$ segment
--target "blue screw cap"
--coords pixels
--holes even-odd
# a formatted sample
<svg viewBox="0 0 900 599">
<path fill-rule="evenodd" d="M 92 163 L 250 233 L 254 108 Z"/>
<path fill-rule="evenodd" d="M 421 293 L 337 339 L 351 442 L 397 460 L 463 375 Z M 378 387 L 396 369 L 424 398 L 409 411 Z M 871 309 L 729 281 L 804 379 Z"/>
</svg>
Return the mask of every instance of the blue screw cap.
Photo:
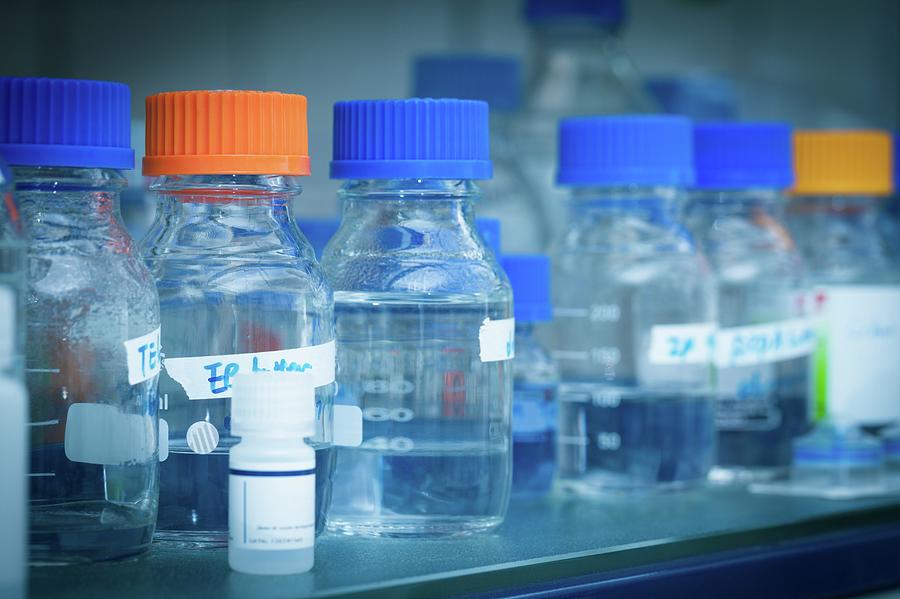
<svg viewBox="0 0 900 599">
<path fill-rule="evenodd" d="M 134 165 L 134 153 L 131 147 L 130 90 L 126 84 L 112 82 L 65 79 L 0 77 L 0 152 L 12 166 L 51 166 L 97 168 L 132 169 Z"/>
<path fill-rule="evenodd" d="M 488 104 L 482 101 L 453 99 L 408 99 L 404 100 L 368 100 L 339 102 L 334 105 L 333 156 L 330 176 L 335 179 L 489 179 L 493 173 L 489 153 Z"/>
<path fill-rule="evenodd" d="M 544 322 L 552 319 L 552 306 L 550 298 L 550 262 L 547 256 L 538 254 L 530 255 L 505 255 L 501 262 L 513 288 L 514 308 L 514 314 L 517 321 L 525 323 L 534 322 Z"/>
<path fill-rule="evenodd" d="M 565 119 L 560 123 L 558 183 L 565 185 L 596 185 L 600 186 L 641 185 L 689 186 L 694 181 L 691 122 L 688 118 L 672 115 L 641 115 L 635 116 L 579 117 Z"/>
<path fill-rule="evenodd" d="M 741 123 L 722 122 L 697 124 L 694 129 L 694 163 L 696 178 L 694 186 L 701 189 L 738 189 L 754 187 L 784 189 L 793 185 L 794 180 L 791 127 L 782 123 Z"/>
<path fill-rule="evenodd" d="M 325 247 L 340 227 L 341 218 L 300 218 L 296 219 L 297 224 L 307 239 L 314 250 L 317 259 L 321 259 Z"/>
<path fill-rule="evenodd" d="M 516 111 L 520 106 L 522 97 L 522 72 L 520 63 L 516 58 L 507 56 L 473 55 L 435 55 L 418 57 L 414 64 L 414 96 L 425 98 L 455 98 L 487 101 L 492 112 Z"/>
<path fill-rule="evenodd" d="M 501 224 L 499 219 L 486 217 L 475 218 L 475 226 L 484 241 L 498 259 L 500 258 L 501 238 Z"/>
<path fill-rule="evenodd" d="M 557 21 L 582 21 L 613 29 L 619 27 L 625 23 L 626 15 L 625 0 L 527 0 L 525 7 L 525 15 L 527 20 L 532 23 L 543 23 Z"/>
</svg>

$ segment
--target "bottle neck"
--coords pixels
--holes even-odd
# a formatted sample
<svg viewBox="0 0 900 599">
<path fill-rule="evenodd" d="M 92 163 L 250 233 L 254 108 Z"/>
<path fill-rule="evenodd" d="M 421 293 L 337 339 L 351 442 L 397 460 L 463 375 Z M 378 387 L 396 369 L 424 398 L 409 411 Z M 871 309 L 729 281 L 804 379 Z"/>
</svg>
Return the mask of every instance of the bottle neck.
<svg viewBox="0 0 900 599">
<path fill-rule="evenodd" d="M 836 260 L 851 259 L 855 261 L 864 260 L 864 264 L 870 269 L 887 268 L 887 259 L 878 229 L 878 215 L 882 199 L 870 196 L 848 196 L 830 195 L 826 196 L 803 196 L 792 198 L 788 208 L 788 217 L 805 249 L 805 253 L 815 269 L 819 262 L 830 265 Z"/>
<path fill-rule="evenodd" d="M 342 219 L 340 228 L 330 244 L 324 260 L 337 257 L 361 257 L 400 252 L 414 254 L 420 258 L 440 255 L 444 257 L 466 255 L 473 258 L 486 257 L 489 252 L 482 243 L 474 225 L 475 214 L 474 204 L 481 192 L 472 180 L 393 179 L 389 180 L 349 180 L 338 193 L 342 203 Z"/>
<path fill-rule="evenodd" d="M 570 218 L 576 222 L 601 220 L 606 221 L 622 219 L 645 221 L 654 225 L 666 228 L 675 226 L 680 216 L 683 192 L 677 188 L 671 187 L 619 186 L 614 187 L 585 186 L 574 188 L 571 193 L 570 210 Z"/>
<path fill-rule="evenodd" d="M 92 253 L 98 249 L 130 252 L 130 239 L 120 219 L 118 201 L 121 192 L 128 183 L 120 171 L 111 169 L 60 167 L 13 167 L 16 184 L 16 197 L 19 211 L 31 245 L 64 245 L 71 249 L 79 248 L 86 253 Z"/>
<path fill-rule="evenodd" d="M 220 248 L 232 253 L 239 253 L 252 248 L 263 250 L 286 248 L 293 253 L 301 240 L 292 216 L 292 204 L 302 190 L 297 177 L 270 175 L 191 175 L 187 176 L 163 176 L 156 179 L 150 189 L 157 193 L 159 205 L 156 218 L 142 243 L 146 249 L 162 246 L 172 249 L 189 249 Z"/>
<path fill-rule="evenodd" d="M 614 30 L 588 23 L 565 22 L 535 26 L 532 31 L 533 65 L 528 102 L 531 109 L 566 114 L 586 114 L 596 112 L 599 106 L 606 105 L 609 109 L 602 112 L 631 111 L 650 111 L 654 108 L 642 87 L 633 63 L 625 51 L 620 38 Z M 604 94 L 621 96 L 621 98 L 603 98 Z"/>
</svg>

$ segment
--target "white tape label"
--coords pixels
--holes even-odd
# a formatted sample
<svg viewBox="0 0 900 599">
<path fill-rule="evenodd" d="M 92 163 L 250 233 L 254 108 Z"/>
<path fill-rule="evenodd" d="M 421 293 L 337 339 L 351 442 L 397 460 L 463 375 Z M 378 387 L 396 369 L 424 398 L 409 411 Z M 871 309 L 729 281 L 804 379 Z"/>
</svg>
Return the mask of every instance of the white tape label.
<svg viewBox="0 0 900 599">
<path fill-rule="evenodd" d="M 824 337 L 821 341 L 827 357 L 827 407 L 829 416 L 861 423 L 886 422 L 900 418 L 900 401 L 898 397 L 900 380 L 900 286 L 835 286 L 822 288 L 819 298 L 824 320 Z"/>
<path fill-rule="evenodd" d="M 73 462 L 112 466 L 147 461 L 153 457 L 158 448 L 158 442 L 155 436 L 154 419 L 147 415 L 122 413 L 116 406 L 96 403 L 76 403 L 69 406 L 66 419 L 64 448 L 66 457 Z"/>
<path fill-rule="evenodd" d="M 486 318 L 481 326 L 479 331 L 480 357 L 481 362 L 489 362 L 509 360 L 514 358 L 515 318 L 495 320 Z"/>
<path fill-rule="evenodd" d="M 721 368 L 737 366 L 745 366 L 778 362 L 808 355 L 814 351 L 816 343 L 816 324 L 814 320 L 805 318 L 799 318 L 772 323 L 720 329 L 715 335 L 715 365 Z"/>
<path fill-rule="evenodd" d="M 290 349 L 252 353 L 182 358 L 164 358 L 163 367 L 170 376 L 183 387 L 190 400 L 202 400 L 230 397 L 231 384 L 234 377 L 240 373 L 265 372 L 280 372 L 305 375 L 303 383 L 317 387 L 331 384 L 335 379 L 335 341 L 317 345 Z"/>
<path fill-rule="evenodd" d="M 649 362 L 653 364 L 666 365 L 697 364 L 708 363 L 712 361 L 714 348 L 716 325 L 709 323 L 692 323 L 690 324 L 656 325 L 652 327 L 650 333 Z"/>
<path fill-rule="evenodd" d="M 127 359 L 128 384 L 135 385 L 151 379 L 159 374 L 161 365 L 160 342 L 160 334 L 161 330 L 159 327 L 153 331 L 142 336 L 124 342 Z"/>
<path fill-rule="evenodd" d="M 350 405 L 334 404 L 333 409 L 333 444 L 337 446 L 357 447 L 362 443 L 363 421 L 362 410 L 357 406 Z"/>
</svg>

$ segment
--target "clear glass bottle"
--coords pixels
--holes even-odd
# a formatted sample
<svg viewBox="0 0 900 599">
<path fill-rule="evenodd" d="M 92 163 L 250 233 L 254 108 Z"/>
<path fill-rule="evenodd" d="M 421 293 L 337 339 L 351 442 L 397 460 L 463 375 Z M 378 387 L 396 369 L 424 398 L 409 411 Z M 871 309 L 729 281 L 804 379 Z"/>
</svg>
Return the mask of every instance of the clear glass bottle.
<svg viewBox="0 0 900 599">
<path fill-rule="evenodd" d="M 168 456 L 162 465 L 158 539 L 198 545 L 225 545 L 228 527 L 228 449 L 237 442 L 230 427 L 230 386 L 235 375 L 262 371 L 298 372 L 317 389 L 318 419 L 313 445 L 316 450 L 317 526 L 321 531 L 326 517 L 334 457 L 331 447 L 334 368 L 334 333 L 332 293 L 310 247 L 296 225 L 290 207 L 301 191 L 299 176 L 309 172 L 306 136 L 306 97 L 270 92 L 198 92 L 168 92 L 148 98 L 148 132 L 144 174 L 157 176 L 151 187 L 159 199 L 158 217 L 143 243 L 143 255 L 158 285 L 163 324 L 164 370 L 160 383 L 161 415 L 168 427 Z M 209 149 L 186 142 L 196 134 L 191 129 L 158 129 L 166 119 L 198 123 L 222 123 L 223 131 L 236 130 L 234 138 Z M 257 112 L 278 115 L 265 126 L 253 124 Z M 196 148 L 196 152 L 172 156 L 164 153 L 167 147 Z M 250 129 L 262 142 L 250 147 Z"/>
<path fill-rule="evenodd" d="M 558 238 L 566 224 L 566 214 L 558 208 L 567 196 L 555 183 L 558 123 L 564 117 L 649 112 L 656 111 L 655 103 L 647 93 L 633 62 L 623 46 L 619 33 L 626 21 L 625 0 L 601 0 L 590 2 L 562 0 L 527 0 L 524 13 L 530 29 L 531 60 L 524 112 L 516 121 L 518 160 L 529 187 L 536 193 L 543 208 L 542 215 L 549 220 L 551 240 Z"/>
<path fill-rule="evenodd" d="M 5 115 L 14 111 L 21 137 L 0 145 L 0 150 L 13 165 L 18 203 L 28 240 L 26 313 L 26 381 L 31 401 L 30 540 L 31 561 L 42 563 L 109 559 L 139 552 L 149 547 L 156 519 L 158 495 L 158 375 L 159 305 L 155 286 L 119 218 L 118 197 L 126 182 L 121 172 L 134 166 L 129 136 L 130 94 L 127 86 L 117 83 L 52 79 L 6 78 L 0 81 Z M 36 131 L 47 136 L 29 138 Z"/>
<path fill-rule="evenodd" d="M 490 177 L 486 104 L 475 100 L 416 100 L 350 101 L 335 104 L 335 140 L 332 178 L 348 179 L 339 193 L 344 207 L 341 228 L 326 248 L 323 265 L 334 288 L 339 357 L 339 402 L 361 407 L 363 414 L 363 442 L 359 448 L 339 448 L 329 526 L 339 533 L 384 536 L 456 535 L 488 530 L 501 523 L 507 508 L 511 478 L 510 423 L 514 323 L 509 282 L 474 227 L 474 204 L 480 193 L 473 180 Z M 384 128 L 385 118 L 403 126 Z"/>
<path fill-rule="evenodd" d="M 26 246 L 23 238 L 21 217 L 12 193 L 12 176 L 6 165 L 0 159 L 0 411 L 4 415 L 0 422 L 0 455 L 4 456 L 4 484 L 0 490 L 0 596 L 13 599 L 24 598 L 26 589 L 27 521 L 27 464 L 28 398 L 24 383 L 23 359 L 24 343 L 24 320 L 21 316 L 24 310 L 25 284 L 25 256 Z"/>
<path fill-rule="evenodd" d="M 791 132 L 789 126 L 776 123 L 704 123 L 694 127 L 694 147 L 696 180 L 686 211 L 686 223 L 710 263 L 717 282 L 719 330 L 715 358 L 716 421 L 718 432 L 718 455 L 712 479 L 723 482 L 742 482 L 785 477 L 790 471 L 793 439 L 807 431 L 809 420 L 809 357 L 815 347 L 815 326 L 807 314 L 805 266 L 783 222 L 785 199 L 781 192 L 793 183 Z"/>
<path fill-rule="evenodd" d="M 543 255 L 506 255 L 502 260 L 502 265 L 509 278 L 513 289 L 516 326 L 516 356 L 514 363 L 513 407 L 512 420 L 513 450 L 513 497 L 538 497 L 550 491 L 556 473 L 556 438 L 557 434 L 559 373 L 555 362 L 536 334 L 537 328 L 548 323 L 552 318 L 549 283 L 550 267 L 549 259 Z"/>
<path fill-rule="evenodd" d="M 417 58 L 414 70 L 414 93 L 415 97 L 474 99 L 488 102 L 491 112 L 490 135 L 493 178 L 480 184 L 483 192 L 478 210 L 479 216 L 498 219 L 507 235 L 502 238 L 502 252 L 507 253 L 538 252 L 544 250 L 549 240 L 549 222 L 543 206 L 534 189 L 527 184 L 518 161 L 519 155 L 514 139 L 514 124 L 522 103 L 522 87 L 520 63 L 515 57 L 483 55 L 437 55 Z"/>
<path fill-rule="evenodd" d="M 806 260 L 814 287 L 813 308 L 820 321 L 819 339 L 814 361 L 815 411 L 818 418 L 827 417 L 838 426 L 863 426 L 871 432 L 900 421 L 900 407 L 895 391 L 900 385 L 900 370 L 895 365 L 900 352 L 900 269 L 889 260 L 877 228 L 880 202 L 893 191 L 890 134 L 879 131 L 797 131 L 794 136 L 796 183 L 793 189 L 789 223 Z"/>
<path fill-rule="evenodd" d="M 561 367 L 558 475 L 562 488 L 582 494 L 610 491 L 636 491 L 694 485 L 704 481 L 716 455 L 713 404 L 710 389 L 710 339 L 716 326 L 713 280 L 707 264 L 678 219 L 684 188 L 693 181 L 690 122 L 682 117 L 667 116 L 577 117 L 561 122 L 559 183 L 573 188 L 569 209 L 569 225 L 553 251 L 554 357 Z"/>
</svg>

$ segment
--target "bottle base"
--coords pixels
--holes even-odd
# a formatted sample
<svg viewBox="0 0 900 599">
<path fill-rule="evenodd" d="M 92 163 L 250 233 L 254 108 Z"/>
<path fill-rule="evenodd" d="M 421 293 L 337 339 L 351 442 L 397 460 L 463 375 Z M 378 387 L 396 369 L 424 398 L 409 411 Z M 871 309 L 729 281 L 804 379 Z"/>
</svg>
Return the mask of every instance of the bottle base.
<svg viewBox="0 0 900 599">
<path fill-rule="evenodd" d="M 87 501 L 53 506 L 31 506 L 31 513 L 29 551 L 31 565 L 36 566 L 78 564 L 119 559 L 142 553 L 149 548 L 152 541 L 154 526 L 151 518 L 148 523 L 147 510 L 139 510 L 102 501 Z"/>
<path fill-rule="evenodd" d="M 557 481 L 557 487 L 561 492 L 576 495 L 582 497 L 601 497 L 615 495 L 636 495 L 652 493 L 680 492 L 705 486 L 708 482 L 704 479 L 652 482 L 632 480 L 619 476 L 593 475 L 592 476 L 571 479 L 561 478 Z"/>
<path fill-rule="evenodd" d="M 503 517 L 486 517 L 482 518 L 460 517 L 408 517 L 369 519 L 361 518 L 355 519 L 336 517 L 332 515 L 329 519 L 327 527 L 330 532 L 342 535 L 387 538 L 413 538 L 469 536 L 485 533 L 497 527 L 503 521 Z"/>
<path fill-rule="evenodd" d="M 785 480 L 790 476 L 790 469 L 789 465 L 758 467 L 736 466 L 715 466 L 710 472 L 708 481 L 720 485 L 738 485 Z"/>
<path fill-rule="evenodd" d="M 255 575 L 287 575 L 304 573 L 312 569 L 314 564 L 314 547 L 294 550 L 265 550 L 243 549 L 230 546 L 228 553 L 228 560 L 230 568 L 239 573 Z"/>
<path fill-rule="evenodd" d="M 154 536 L 153 540 L 166 545 L 171 548 L 186 549 L 220 549 L 228 546 L 228 536 L 227 532 L 217 531 L 191 531 L 157 530 Z"/>
</svg>

